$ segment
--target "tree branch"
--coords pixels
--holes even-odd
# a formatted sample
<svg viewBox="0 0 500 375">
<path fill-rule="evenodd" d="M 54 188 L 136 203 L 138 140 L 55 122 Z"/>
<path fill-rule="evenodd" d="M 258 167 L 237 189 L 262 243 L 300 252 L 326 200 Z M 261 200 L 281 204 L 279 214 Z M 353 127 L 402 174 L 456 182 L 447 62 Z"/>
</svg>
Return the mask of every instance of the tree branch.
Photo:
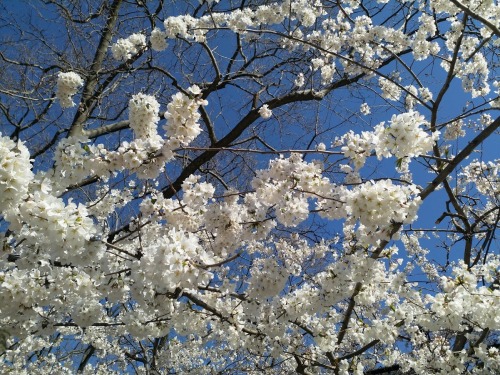
<svg viewBox="0 0 500 375">
<path fill-rule="evenodd" d="M 114 0 L 113 4 L 111 5 L 106 25 L 103 30 L 101 38 L 95 54 L 94 59 L 86 76 L 86 80 L 82 95 L 81 103 L 79 109 L 76 114 L 71 127 L 69 130 L 69 135 L 72 136 L 82 133 L 83 129 L 83 124 L 89 116 L 91 108 L 91 102 L 94 95 L 94 90 L 98 82 L 98 74 L 108 50 L 116 23 L 118 19 L 119 9 L 123 0 Z"/>
</svg>

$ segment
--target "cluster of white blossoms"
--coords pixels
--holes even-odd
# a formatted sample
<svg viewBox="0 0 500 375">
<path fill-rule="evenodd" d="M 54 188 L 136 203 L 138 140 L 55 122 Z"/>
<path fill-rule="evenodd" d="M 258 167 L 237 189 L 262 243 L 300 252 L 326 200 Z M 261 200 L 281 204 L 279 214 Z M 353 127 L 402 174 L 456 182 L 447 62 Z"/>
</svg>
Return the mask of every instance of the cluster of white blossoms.
<svg viewBox="0 0 500 375">
<path fill-rule="evenodd" d="M 204 225 L 206 229 L 213 237 L 213 247 L 215 254 L 223 257 L 237 250 L 250 236 L 251 232 L 248 227 L 244 223 L 255 221 L 246 209 L 246 207 L 239 202 L 237 198 L 231 196 L 226 198 L 224 202 L 216 203 L 209 206 L 203 216 Z"/>
<path fill-rule="evenodd" d="M 215 189 L 212 184 L 205 182 L 199 182 L 201 176 L 192 175 L 184 181 L 182 186 L 184 194 L 183 193 L 182 202 L 188 207 L 192 209 L 199 210 L 204 210 L 206 205 L 214 195 Z"/>
<path fill-rule="evenodd" d="M 271 118 L 272 114 L 272 110 L 270 109 L 269 108 L 267 104 L 264 104 L 258 111 L 259 115 L 264 119 L 268 119 Z"/>
<path fill-rule="evenodd" d="M 156 51 L 161 51 L 165 50 L 168 46 L 168 45 L 166 41 L 167 34 L 159 29 L 160 28 L 154 28 L 151 33 L 150 38 L 151 48 Z"/>
<path fill-rule="evenodd" d="M 252 276 L 252 282 L 247 292 L 250 298 L 263 299 L 274 297 L 278 295 L 283 289 L 287 280 L 288 275 L 282 267 L 273 258 L 269 259 L 261 258 L 254 260 L 251 270 Z"/>
<path fill-rule="evenodd" d="M 402 92 L 401 87 L 391 80 L 387 79 L 383 77 L 379 77 L 379 85 L 382 92 L 382 97 L 393 101 L 398 101 L 400 98 Z"/>
<path fill-rule="evenodd" d="M 305 83 L 305 78 L 303 72 L 299 73 L 294 81 L 294 85 L 297 87 L 302 87 Z"/>
<path fill-rule="evenodd" d="M 361 107 L 360 105 L 360 110 L 361 114 L 366 115 L 370 114 L 371 113 L 371 109 L 367 103 L 362 103 Z"/>
<path fill-rule="evenodd" d="M 200 97 L 201 91 L 198 86 L 194 85 L 187 89 L 189 95 L 179 92 L 172 96 L 172 100 L 168 105 L 164 116 L 167 122 L 164 128 L 169 138 L 165 144 L 172 148 L 176 148 L 180 146 L 186 146 L 191 142 L 202 132 L 198 122 L 200 118 L 200 114 L 198 110 L 200 106 L 205 106 L 209 103 Z"/>
<path fill-rule="evenodd" d="M 358 170 L 365 165 L 366 160 L 371 154 L 373 139 L 373 133 L 369 132 L 362 132 L 361 135 L 356 134 L 352 131 L 348 131 L 339 141 L 344 144 L 341 149 L 345 156 L 351 160 L 354 164 L 356 170 Z"/>
<path fill-rule="evenodd" d="M 192 27 L 197 25 L 200 21 L 194 18 L 189 15 L 183 15 L 176 17 L 170 17 L 164 20 L 164 25 L 167 38 L 171 38 L 172 39 L 178 37 L 187 37 L 191 38 L 193 34 L 188 34 L 188 28 Z M 217 13 L 215 16 L 219 16 Z"/>
<path fill-rule="evenodd" d="M 413 110 L 418 100 L 418 89 L 413 85 L 407 85 L 409 86 L 405 86 L 405 108 L 408 110 Z"/>
<path fill-rule="evenodd" d="M 154 96 L 140 93 L 133 96 L 129 102 L 129 116 L 130 126 L 136 136 L 132 142 L 123 142 L 116 152 L 109 152 L 105 157 L 111 164 L 112 170 L 129 169 L 135 171 L 140 178 L 156 178 L 163 169 L 166 162 L 173 158 L 173 150 L 181 146 L 186 146 L 200 134 L 201 130 L 198 122 L 200 118 L 198 110 L 201 105 L 208 105 L 207 101 L 199 98 L 201 91 L 196 85 L 187 89 L 189 96 L 180 92 L 173 95 L 171 101 L 167 106 L 167 110 L 164 115 L 167 121 L 164 127 L 168 137 L 165 141 L 159 136 L 157 129 L 160 106 Z"/>
<path fill-rule="evenodd" d="M 191 96 L 180 93 L 173 95 L 165 113 L 167 122 L 164 127 L 167 132 L 168 139 L 164 141 L 158 133 L 157 128 L 160 119 L 159 115 L 160 105 L 154 96 L 141 93 L 133 95 L 129 102 L 129 119 L 130 127 L 134 132 L 135 140 L 122 142 L 116 151 L 108 151 L 103 144 L 92 145 L 86 137 L 69 137 L 61 141 L 58 145 L 54 156 L 55 168 L 51 177 L 55 194 L 61 193 L 68 187 L 82 181 L 87 177 L 92 176 L 106 177 L 112 172 L 128 169 L 137 173 L 139 178 L 155 178 L 163 170 L 164 164 L 173 157 L 173 150 L 181 146 L 187 145 L 199 135 L 201 131 L 199 124 L 200 115 L 198 110 L 201 105 L 207 105 L 207 101 L 197 97 L 201 92 L 197 85 L 187 89 Z"/>
<path fill-rule="evenodd" d="M 262 5 L 258 6 L 253 9 L 248 8 L 240 9 L 225 13 L 221 12 L 214 13 L 197 18 L 187 15 L 183 15 L 172 17 L 165 19 L 164 25 L 168 39 L 169 38 L 181 37 L 201 42 L 205 41 L 206 35 L 210 28 L 219 28 L 226 27 L 235 32 L 245 32 L 248 28 L 255 27 L 264 24 L 279 24 L 287 17 L 292 17 L 306 27 L 311 27 L 320 15 L 325 14 L 324 8 L 316 5 L 316 3 L 306 0 L 298 0 L 296 1 L 285 1 L 281 3 L 272 3 L 268 5 Z"/>
<path fill-rule="evenodd" d="M 336 218 L 348 218 L 350 224 L 354 224 L 359 221 L 357 232 L 360 239 L 369 243 L 374 243 L 378 240 L 390 238 L 391 223 L 411 223 L 416 219 L 416 215 L 420 202 L 418 191 L 414 185 L 403 186 L 394 184 L 389 180 L 384 180 L 359 184 L 351 190 L 337 187 L 322 176 L 321 165 L 314 163 L 304 163 L 298 154 L 293 154 L 289 159 L 282 158 L 271 161 L 269 169 L 257 172 L 257 176 L 252 183 L 261 202 L 269 207 L 273 207 L 277 220 L 284 225 L 291 226 L 297 225 L 308 217 L 310 212 L 309 199 L 317 199 L 316 207 L 325 217 Z"/>
<path fill-rule="evenodd" d="M 465 92 L 470 92 L 473 98 L 486 95 L 490 92 L 488 63 L 485 57 L 480 53 L 475 53 L 470 61 L 460 62 L 455 69 L 458 77 L 462 79 L 462 86 Z"/>
<path fill-rule="evenodd" d="M 387 127 L 384 121 L 375 126 L 373 131 L 369 132 L 363 132 L 359 135 L 350 131 L 340 138 L 335 144 L 343 144 L 341 150 L 344 154 L 354 164 L 355 172 L 363 167 L 368 157 L 374 152 L 379 159 L 395 156 L 400 162 L 398 169 L 403 172 L 407 171 L 408 163 L 410 158 L 426 154 L 431 151 L 440 134 L 440 131 L 435 131 L 430 134 L 420 126 L 428 124 L 419 112 L 413 111 L 408 112 L 392 116 Z"/>
<path fill-rule="evenodd" d="M 480 331 L 482 327 L 489 327 L 492 329 L 500 329 L 500 320 L 497 309 L 493 307 L 498 305 L 497 299 L 500 298 L 500 290 L 491 288 L 491 285 L 498 276 L 498 270 L 500 266 L 499 259 L 495 256 L 490 256 L 487 265 L 476 267 L 472 270 L 467 267 L 464 262 L 460 262 L 453 267 L 453 273 L 452 277 L 442 276 L 441 281 L 443 292 L 435 295 L 427 295 L 427 301 L 430 305 L 430 309 L 433 313 L 435 320 L 439 321 L 439 326 L 444 329 L 461 330 L 467 326 L 467 321 L 463 318 L 465 317 L 475 323 L 476 330 Z"/>
<path fill-rule="evenodd" d="M 389 126 L 386 127 L 384 122 L 377 125 L 374 130 L 374 148 L 378 158 L 394 156 L 399 159 L 404 158 L 409 158 L 425 154 L 432 150 L 434 143 L 439 138 L 439 132 L 435 131 L 430 135 L 420 127 L 426 124 L 425 118 L 419 113 L 415 111 L 410 112 L 394 115 L 389 122 Z"/>
<path fill-rule="evenodd" d="M 416 60 L 423 60 L 429 57 L 429 55 L 435 55 L 439 52 L 440 48 L 438 43 L 429 41 L 428 38 L 434 36 L 436 32 L 436 24 L 432 16 L 427 14 L 422 14 L 419 18 L 419 27 L 413 37 L 412 42 L 412 51 L 413 55 Z"/>
<path fill-rule="evenodd" d="M 465 130 L 464 132 L 463 127 L 464 123 L 462 119 L 458 119 L 449 124 L 446 125 L 446 128 L 443 136 L 445 140 L 454 140 L 465 135 Z"/>
<path fill-rule="evenodd" d="M 72 98 L 77 92 L 79 88 L 83 85 L 84 81 L 77 73 L 73 72 L 60 72 L 58 75 L 56 97 L 57 97 L 62 108 L 67 108 L 75 106 L 75 104 L 72 99 Z"/>
<path fill-rule="evenodd" d="M 474 98 L 487 95 L 490 91 L 490 70 L 488 58 L 481 52 L 477 50 L 480 48 L 480 39 L 475 37 L 463 37 L 463 23 L 457 18 L 453 18 L 449 30 L 445 33 L 446 47 L 452 54 L 458 44 L 460 54 L 454 65 L 454 73 L 456 77 L 462 80 L 462 87 L 465 92 L 470 92 L 473 99 Z M 489 3 L 487 7 L 492 6 L 492 8 L 485 11 L 483 16 L 487 19 L 498 12 L 497 6 Z M 441 62 L 441 67 L 447 71 L 450 69 L 450 61 L 444 58 Z M 485 26 L 480 32 L 484 37 L 488 37 L 492 32 Z M 475 12 L 482 13 L 479 9 L 479 5 L 473 4 Z"/>
<path fill-rule="evenodd" d="M 482 194 L 494 196 L 499 194 L 500 188 L 500 159 L 486 162 L 475 159 L 469 164 L 463 168 L 459 175 L 461 183 L 465 191 L 467 184 L 474 184 L 477 190 Z"/>
<path fill-rule="evenodd" d="M 112 45 L 111 49 L 113 56 L 116 60 L 125 61 L 129 60 L 133 56 L 140 52 L 140 51 L 146 47 L 146 36 L 140 33 L 135 33 L 126 38 L 120 38 Z"/>
<path fill-rule="evenodd" d="M 109 161 L 109 166 L 115 170 L 125 170 L 127 169 L 133 171 L 138 172 L 138 168 L 142 166 L 145 161 L 148 160 L 151 151 L 157 150 L 157 148 L 152 147 L 148 140 L 139 138 L 130 142 L 124 141 L 115 152 L 110 152 L 106 154 L 106 160 Z"/>
<path fill-rule="evenodd" d="M 205 284 L 209 282 L 213 275 L 204 268 L 204 265 L 214 264 L 213 255 L 201 247 L 197 236 L 193 234 L 184 232 L 180 230 L 172 229 L 161 238 L 155 238 L 151 244 L 143 246 L 143 255 L 140 260 L 133 264 L 133 272 L 139 275 L 138 280 L 142 279 L 142 285 L 152 285 L 156 293 L 161 294 L 174 291 L 177 287 L 186 288 L 190 288 Z"/>
<path fill-rule="evenodd" d="M 288 158 L 281 158 L 270 161 L 269 169 L 258 171 L 256 177 L 252 183 L 257 195 L 263 203 L 270 207 L 276 205 L 275 210 L 276 216 L 279 221 L 285 225 L 296 225 L 306 219 L 309 214 L 309 205 L 307 199 L 313 192 L 317 192 L 320 185 L 326 184 L 326 180 L 322 176 L 322 169 L 320 163 L 307 163 L 303 161 L 300 154 L 293 154 Z"/>
<path fill-rule="evenodd" d="M 369 72 L 365 67 L 375 69 L 379 67 L 383 59 L 389 56 L 388 52 L 397 53 L 411 46 L 411 40 L 400 30 L 378 25 L 373 25 L 369 17 L 362 15 L 349 20 L 349 15 L 352 9 L 346 7 L 345 12 L 339 12 L 335 19 L 320 19 L 327 12 L 318 2 L 308 0 L 292 1 L 288 0 L 250 8 L 236 9 L 230 12 L 217 12 L 197 18 L 187 15 L 168 17 L 164 22 L 165 31 L 167 38 L 174 38 L 178 37 L 203 43 L 209 30 L 215 28 L 227 28 L 237 33 L 244 34 L 249 41 L 254 35 L 251 31 L 263 26 L 280 24 L 286 19 L 296 24 L 290 38 L 282 38 L 282 45 L 291 50 L 305 48 L 301 40 L 316 42 L 321 48 L 320 57 L 313 59 L 313 70 L 320 70 L 323 83 L 328 84 L 332 79 L 337 69 L 337 63 L 332 58 L 332 54 L 340 53 L 343 47 L 353 49 L 351 56 L 355 63 L 345 60 L 341 61 L 345 73 L 355 75 Z M 299 76 L 295 83 L 299 88 L 303 83 L 303 79 Z M 317 23 L 321 26 L 311 32 L 310 27 Z M 426 33 L 421 33 L 419 41 L 421 42 Z M 391 99 L 396 100 L 396 96 L 391 94 Z"/>
<path fill-rule="evenodd" d="M 237 250 L 245 243 L 260 240 L 266 237 L 275 225 L 274 220 L 266 220 L 268 207 L 260 202 L 260 198 L 254 193 L 245 194 L 244 199 L 239 199 L 239 194 L 227 193 L 223 201 L 213 201 L 214 188 L 211 184 L 199 181 L 199 177 L 191 176 L 182 184 L 183 192 L 182 199 L 164 199 L 160 193 L 156 195 L 150 200 L 144 200 L 141 204 L 141 212 L 143 216 L 155 222 L 161 221 L 166 222 L 167 227 L 198 233 L 205 234 L 200 236 L 200 240 L 204 242 L 206 247 L 211 248 L 217 261 Z"/>
<path fill-rule="evenodd" d="M 42 249 L 43 257 L 54 260 L 58 260 L 75 264 L 81 264 L 81 254 L 87 242 L 95 232 L 93 222 L 88 216 L 86 208 L 84 205 L 72 203 L 65 204 L 62 199 L 53 196 L 42 191 L 35 191 L 26 202 L 23 202 L 19 207 L 20 217 L 29 223 L 29 227 L 24 226 L 19 228 L 15 224 L 11 227 L 18 231 L 20 236 L 25 239 L 30 243 Z"/>
<path fill-rule="evenodd" d="M 82 181 L 87 177 L 95 175 L 104 176 L 108 170 L 108 164 L 103 160 L 103 156 L 106 152 L 103 145 L 96 146 L 90 145 L 90 140 L 82 136 L 69 136 L 59 142 L 56 148 L 53 159 L 55 163 L 54 169 L 50 175 L 52 192 L 53 194 L 58 195 L 65 191 L 69 186 L 74 185 Z"/>
<path fill-rule="evenodd" d="M 95 194 L 96 198 L 87 205 L 87 208 L 89 215 L 95 217 L 99 221 L 105 220 L 109 214 L 111 207 L 115 210 L 121 208 L 129 203 L 133 199 L 132 188 L 119 190 L 117 189 L 110 189 L 106 186 L 97 190 Z"/>
<path fill-rule="evenodd" d="M 372 244 L 374 240 L 382 239 L 385 240 L 389 238 L 390 232 L 390 224 L 395 223 L 412 223 L 416 218 L 417 211 L 421 201 L 417 195 L 418 191 L 415 186 L 408 186 L 394 185 L 391 180 L 382 180 L 375 182 L 367 182 L 356 187 L 347 193 L 345 199 L 347 212 L 351 220 L 359 220 L 360 225 L 358 229 L 359 238 Z"/>
<path fill-rule="evenodd" d="M 0 305 L 0 311 L 2 317 L 15 316 L 21 313 L 21 311 L 25 309 L 20 309 L 20 306 L 32 306 L 38 298 L 37 297 L 43 296 L 46 294 L 43 287 L 40 282 L 40 270 L 33 270 L 32 272 L 25 270 L 14 269 L 12 270 L 4 270 L 0 271 L 0 279 L 1 283 L 0 294 L 1 301 L 15 301 L 19 304 L 4 303 Z M 26 309 L 28 311 L 22 313 L 30 313 L 28 309 Z"/>
<path fill-rule="evenodd" d="M 157 126 L 159 119 L 160 121 L 159 114 L 160 105 L 157 101 L 154 96 L 141 93 L 133 95 L 129 102 L 129 117 L 130 127 L 134 132 L 136 138 L 147 139 L 151 141 L 154 141 L 158 139 Z"/>
<path fill-rule="evenodd" d="M 31 170 L 30 154 L 26 146 L 20 142 L 14 142 L 8 137 L 2 137 L 0 132 L 0 212 L 5 212 L 8 208 L 15 207 L 25 197 L 28 190 L 28 186 L 34 176 Z"/>
</svg>

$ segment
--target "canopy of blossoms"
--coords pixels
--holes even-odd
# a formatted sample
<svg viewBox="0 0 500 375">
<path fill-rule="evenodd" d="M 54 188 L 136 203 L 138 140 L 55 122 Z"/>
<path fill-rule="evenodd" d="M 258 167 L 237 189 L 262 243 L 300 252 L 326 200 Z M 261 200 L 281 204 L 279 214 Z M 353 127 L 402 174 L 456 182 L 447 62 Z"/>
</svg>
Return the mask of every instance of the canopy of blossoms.
<svg viewBox="0 0 500 375">
<path fill-rule="evenodd" d="M 500 257 L 496 231 L 500 220 L 498 134 L 500 5 L 491 0 L 343 1 L 292 0 L 234 5 L 223 1 L 195 2 L 180 12 L 154 14 L 152 5 L 124 5 L 120 0 L 99 9 L 107 14 L 105 32 L 130 11 L 148 13 L 149 26 L 102 38 L 105 47 L 88 62 L 51 71 L 47 113 L 57 112 L 58 134 L 42 154 L 34 142 L 43 142 L 44 132 L 22 136 L 0 123 L 0 238 L 3 248 L 0 273 L 0 327 L 4 336 L 0 372 L 20 374 L 71 373 L 276 373 L 370 374 L 393 370 L 414 374 L 492 374 L 500 372 Z M 315 112 L 320 117 L 331 111 L 344 126 L 321 132 L 308 102 L 322 103 L 343 87 L 342 117 L 335 101 Z M 314 134 L 311 141 L 295 137 L 292 144 L 269 129 L 295 129 L 299 121 Z M 161 73 L 170 81 L 170 91 L 145 76 Z M 251 99 L 240 105 L 230 97 L 238 90 Z M 190 50 L 196 48 L 207 57 L 191 62 Z M 123 98 L 123 110 L 115 109 L 112 96 Z M 224 170 L 240 160 L 234 176 Z M 183 62 L 161 65 L 176 56 Z"/>
</svg>

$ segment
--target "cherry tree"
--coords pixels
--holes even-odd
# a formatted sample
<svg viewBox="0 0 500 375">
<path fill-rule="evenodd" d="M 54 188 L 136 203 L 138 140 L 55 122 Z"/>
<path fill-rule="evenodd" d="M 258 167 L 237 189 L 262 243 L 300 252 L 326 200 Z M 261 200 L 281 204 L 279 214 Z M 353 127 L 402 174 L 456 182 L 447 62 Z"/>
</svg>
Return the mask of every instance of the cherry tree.
<svg viewBox="0 0 500 375">
<path fill-rule="evenodd" d="M 0 95 L 0 237 L 2 248 L 0 279 L 1 372 L 17 374 L 115 373 L 164 374 L 190 373 L 349 374 L 490 374 L 500 372 L 500 262 L 496 228 L 500 221 L 498 143 L 500 7 L 496 1 L 462 0 L 357 0 L 213 1 L 118 0 L 92 1 L 37 0 L 26 4 L 1 4 Z"/>
</svg>

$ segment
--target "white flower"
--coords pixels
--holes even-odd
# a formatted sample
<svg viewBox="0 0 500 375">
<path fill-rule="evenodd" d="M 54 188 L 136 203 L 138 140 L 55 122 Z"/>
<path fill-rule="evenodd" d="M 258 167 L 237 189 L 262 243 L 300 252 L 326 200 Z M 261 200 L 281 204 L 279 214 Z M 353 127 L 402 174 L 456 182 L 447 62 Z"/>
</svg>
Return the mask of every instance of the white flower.
<svg viewBox="0 0 500 375">
<path fill-rule="evenodd" d="M 303 73 L 299 73 L 296 78 L 294 82 L 295 86 L 300 87 L 302 87 L 304 85 L 305 81 L 304 75 Z"/>
<path fill-rule="evenodd" d="M 465 135 L 465 131 L 462 129 L 463 125 L 463 121 L 464 120 L 461 119 L 454 121 L 446 126 L 446 129 L 444 135 L 444 139 L 449 140 L 454 140 Z"/>
<path fill-rule="evenodd" d="M 128 38 L 122 39 L 118 39 L 117 41 L 111 48 L 113 56 L 116 60 L 126 61 L 139 52 L 143 48 L 146 46 L 146 37 L 141 34 L 138 33 L 130 35 Z"/>
<path fill-rule="evenodd" d="M 37 256 L 43 259 L 49 259 L 75 265 L 85 264 L 88 260 L 84 255 L 92 251 L 98 250 L 98 247 L 92 247 L 87 242 L 96 232 L 93 224 L 93 220 L 89 218 L 85 206 L 75 204 L 70 201 L 67 205 L 62 199 L 37 189 L 35 185 L 33 190 L 19 206 L 19 210 L 16 216 L 11 215 L 8 219 L 11 223 L 11 228 L 17 232 L 20 237 L 24 238 L 27 244 L 38 249 Z"/>
<path fill-rule="evenodd" d="M 376 239 L 388 239 L 388 234 L 385 230 L 389 229 L 391 223 L 410 223 L 416 219 L 416 215 L 420 202 L 420 197 L 410 199 L 411 195 L 416 195 L 417 189 L 413 186 L 406 186 L 394 185 L 391 180 L 382 180 L 375 182 L 367 182 L 358 186 L 351 191 L 347 193 L 346 200 L 348 214 L 354 219 L 358 219 L 361 225 L 358 230 L 360 238 L 369 241 Z"/>
<path fill-rule="evenodd" d="M 430 135 L 419 126 L 426 124 L 425 118 L 416 111 L 412 111 L 393 116 L 387 128 L 383 122 L 375 126 L 374 135 L 375 150 L 378 158 L 394 156 L 398 158 L 408 158 L 426 154 L 432 150 L 435 141 L 439 136 L 439 132 L 435 132 Z"/>
<path fill-rule="evenodd" d="M 8 137 L 2 137 L 0 132 L 0 212 L 4 212 L 8 208 L 12 207 L 18 204 L 22 198 L 26 195 L 30 181 L 34 178 L 31 170 L 30 153 L 24 144 L 20 142 L 14 142 Z"/>
<path fill-rule="evenodd" d="M 405 87 L 406 91 L 405 106 L 406 109 L 411 110 L 413 109 L 417 101 L 418 91 L 416 87 L 412 85 L 410 85 Z"/>
<path fill-rule="evenodd" d="M 399 99 L 401 95 L 401 88 L 392 81 L 382 77 L 380 77 L 379 80 L 379 84 L 382 91 L 382 96 L 383 98 L 395 101 L 399 100 Z"/>
<path fill-rule="evenodd" d="M 269 119 L 272 115 L 272 110 L 268 108 L 268 105 L 266 104 L 264 104 L 259 110 L 258 112 L 263 119 Z"/>
<path fill-rule="evenodd" d="M 129 102 L 129 116 L 130 126 L 137 138 L 154 138 L 157 134 L 157 124 L 160 119 L 158 115 L 160 106 L 154 96 L 138 93 L 140 94 L 133 95 Z"/>
<path fill-rule="evenodd" d="M 344 145 L 341 149 L 345 156 L 351 159 L 354 164 L 356 170 L 358 170 L 364 166 L 366 160 L 370 155 L 372 148 L 373 134 L 369 132 L 364 132 L 360 135 L 356 134 L 350 131 L 344 135 L 341 140 Z"/>
<path fill-rule="evenodd" d="M 151 33 L 150 40 L 151 46 L 153 50 L 158 51 L 162 51 L 166 49 L 168 45 L 166 41 L 166 37 L 167 37 L 166 33 L 157 28 L 154 28 Z"/>
<path fill-rule="evenodd" d="M 465 166 L 460 174 L 459 174 L 462 184 L 474 184 L 479 192 L 483 194 L 491 194 L 492 196 L 497 195 L 500 189 L 500 180 L 499 176 L 500 164 L 500 160 L 497 160 L 486 162 L 475 159 L 469 165 Z"/>
<path fill-rule="evenodd" d="M 283 268 L 278 265 L 274 259 L 256 259 L 253 263 L 251 270 L 252 276 L 252 284 L 247 292 L 250 297 L 262 300 L 268 298 L 277 296 L 284 287 L 288 276 Z"/>
<path fill-rule="evenodd" d="M 72 96 L 77 92 L 79 87 L 83 86 L 83 80 L 77 73 L 73 72 L 60 72 L 58 75 L 57 87 L 57 91 L 56 95 L 59 100 L 60 104 L 62 108 L 66 108 L 73 107 L 75 104 L 72 99 Z"/>
<path fill-rule="evenodd" d="M 199 244 L 200 240 L 196 235 L 179 230 L 171 229 L 161 237 L 150 243 L 146 243 L 143 250 L 144 254 L 140 261 L 135 263 L 134 267 L 134 272 L 149 280 L 153 281 L 154 288 L 157 293 L 165 293 L 169 291 L 174 291 L 176 287 L 187 288 L 192 288 L 205 283 L 212 277 L 211 273 L 197 266 L 199 264 L 209 264 L 215 262 L 207 253 L 203 247 Z M 145 284 L 142 280 L 141 284 Z"/>
<path fill-rule="evenodd" d="M 202 92 L 198 85 L 193 85 L 187 89 L 187 91 L 196 96 L 201 94 Z"/>
<path fill-rule="evenodd" d="M 363 115 L 367 115 L 371 113 L 371 110 L 368 104 L 367 103 L 363 103 L 360 107 L 360 111 Z"/>
<path fill-rule="evenodd" d="M 426 87 L 422 87 L 418 89 L 419 94 L 422 100 L 422 101 L 427 102 L 431 100 L 432 100 L 432 93 L 429 88 Z"/>
<path fill-rule="evenodd" d="M 174 148 L 178 145 L 187 145 L 199 135 L 202 130 L 201 129 L 198 122 L 200 118 L 198 107 L 208 105 L 207 101 L 196 97 L 192 98 L 180 92 L 172 96 L 172 100 L 168 105 L 164 116 L 168 120 L 164 128 L 170 139 L 164 144 L 170 148 Z M 195 85 L 186 90 L 194 95 L 198 95 L 202 92 L 199 87 Z"/>
<path fill-rule="evenodd" d="M 57 146 L 54 155 L 55 168 L 51 175 L 52 183 L 52 187 L 55 195 L 62 193 L 70 185 L 76 184 L 90 175 L 97 174 L 102 175 L 107 172 L 107 167 L 101 158 L 102 154 L 103 146 L 98 147 L 91 145 L 89 139 L 82 137 L 78 137 L 70 136 L 60 141 Z"/>
</svg>

